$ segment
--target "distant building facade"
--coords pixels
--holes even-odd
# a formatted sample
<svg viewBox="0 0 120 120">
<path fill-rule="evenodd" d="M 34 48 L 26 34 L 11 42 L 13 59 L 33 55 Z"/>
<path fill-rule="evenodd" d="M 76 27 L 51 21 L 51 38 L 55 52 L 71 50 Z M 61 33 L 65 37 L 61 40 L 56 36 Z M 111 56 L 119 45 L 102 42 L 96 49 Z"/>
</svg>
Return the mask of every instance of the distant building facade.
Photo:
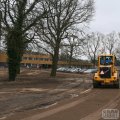
<svg viewBox="0 0 120 120">
<path fill-rule="evenodd" d="M 21 67 L 34 68 L 51 68 L 52 62 L 52 58 L 51 56 L 46 54 L 32 53 L 25 53 L 22 58 L 21 65 Z M 78 67 L 78 66 L 82 68 L 88 68 L 92 66 L 92 64 L 88 62 L 82 61 L 73 61 L 71 64 L 73 66 Z M 5 52 L 0 52 L 0 67 L 5 66 L 3 67 L 7 67 L 7 56 Z M 59 60 L 58 62 L 58 66 L 68 66 L 69 64 L 67 61 L 63 61 Z"/>
</svg>

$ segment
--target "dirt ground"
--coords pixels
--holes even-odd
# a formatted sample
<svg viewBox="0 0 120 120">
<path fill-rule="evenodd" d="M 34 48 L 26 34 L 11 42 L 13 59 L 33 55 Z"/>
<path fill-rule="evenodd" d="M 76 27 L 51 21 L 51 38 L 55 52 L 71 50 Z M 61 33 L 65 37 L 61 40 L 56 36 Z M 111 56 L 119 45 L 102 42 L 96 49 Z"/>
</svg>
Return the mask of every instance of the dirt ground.
<svg viewBox="0 0 120 120">
<path fill-rule="evenodd" d="M 120 89 L 106 88 L 93 89 L 92 86 L 92 80 L 93 74 L 82 74 L 64 73 L 58 72 L 56 78 L 49 78 L 50 70 L 36 70 L 22 69 L 20 74 L 17 78 L 15 82 L 8 82 L 7 77 L 7 72 L 4 68 L 4 70 L 0 70 L 0 120 L 104 120 L 102 116 L 102 110 L 107 109 L 116 109 L 120 111 Z M 118 116 L 117 120 L 120 120 L 120 116 Z"/>
<path fill-rule="evenodd" d="M 17 78 L 15 82 L 8 82 L 8 78 L 7 71 L 6 69 L 2 69 L 1 71 L 0 69 L 0 118 L 7 118 L 7 117 L 20 112 L 22 111 L 26 111 L 36 109 L 43 109 L 52 105 L 56 103 L 57 102 L 61 101 L 64 99 L 68 99 L 72 97 L 76 97 L 77 93 L 81 89 L 85 89 L 91 86 L 90 85 L 89 83 L 85 86 L 82 84 L 86 81 L 82 78 L 86 78 L 85 77 L 89 79 L 90 76 L 88 75 L 76 74 L 64 73 L 58 72 L 56 78 L 52 78 L 48 75 L 50 75 L 50 70 L 37 70 L 23 69 L 22 68 L 21 73 Z"/>
</svg>

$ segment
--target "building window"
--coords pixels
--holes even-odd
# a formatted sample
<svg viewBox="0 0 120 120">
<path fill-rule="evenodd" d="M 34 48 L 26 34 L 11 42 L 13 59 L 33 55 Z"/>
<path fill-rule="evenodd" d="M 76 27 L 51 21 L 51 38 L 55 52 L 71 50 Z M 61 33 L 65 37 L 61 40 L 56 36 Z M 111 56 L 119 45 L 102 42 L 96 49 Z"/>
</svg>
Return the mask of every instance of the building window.
<svg viewBox="0 0 120 120">
<path fill-rule="evenodd" d="M 39 58 L 36 58 L 36 60 L 39 60 Z"/>
<path fill-rule="evenodd" d="M 21 58 L 24 60 L 25 60 L 29 59 L 26 57 Z"/>
<path fill-rule="evenodd" d="M 48 61 L 48 58 L 44 58 L 45 61 Z"/>
<path fill-rule="evenodd" d="M 40 61 L 43 61 L 43 58 L 39 58 Z"/>
<path fill-rule="evenodd" d="M 33 60 L 33 58 L 31 57 L 29 57 L 29 60 Z"/>
</svg>

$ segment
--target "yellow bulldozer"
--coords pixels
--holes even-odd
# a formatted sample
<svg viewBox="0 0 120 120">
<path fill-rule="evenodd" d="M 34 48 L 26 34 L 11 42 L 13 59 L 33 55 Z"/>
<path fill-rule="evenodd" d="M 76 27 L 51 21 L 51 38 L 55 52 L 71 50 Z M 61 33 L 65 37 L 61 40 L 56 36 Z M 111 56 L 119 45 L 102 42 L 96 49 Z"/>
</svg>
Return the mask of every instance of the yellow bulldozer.
<svg viewBox="0 0 120 120">
<path fill-rule="evenodd" d="M 115 65 L 116 61 L 116 59 L 115 55 L 109 54 L 111 55 L 102 55 L 98 56 L 98 69 L 97 73 L 94 74 L 93 81 L 93 87 L 96 88 L 97 88 L 104 84 L 105 85 L 111 85 L 116 88 L 120 88 L 119 72 L 116 67 Z"/>
</svg>

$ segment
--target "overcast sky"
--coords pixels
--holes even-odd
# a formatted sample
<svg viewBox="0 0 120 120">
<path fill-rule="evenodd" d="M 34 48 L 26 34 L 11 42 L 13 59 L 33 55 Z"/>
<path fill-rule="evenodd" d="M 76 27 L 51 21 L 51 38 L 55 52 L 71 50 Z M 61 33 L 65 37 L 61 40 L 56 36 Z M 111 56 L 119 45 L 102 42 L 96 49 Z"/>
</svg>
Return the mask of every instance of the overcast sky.
<svg viewBox="0 0 120 120">
<path fill-rule="evenodd" d="M 113 31 L 120 32 L 120 0 L 95 0 L 95 6 L 96 12 L 94 17 L 93 20 L 90 25 L 91 31 L 95 31 L 105 33 L 109 33 Z"/>
</svg>

